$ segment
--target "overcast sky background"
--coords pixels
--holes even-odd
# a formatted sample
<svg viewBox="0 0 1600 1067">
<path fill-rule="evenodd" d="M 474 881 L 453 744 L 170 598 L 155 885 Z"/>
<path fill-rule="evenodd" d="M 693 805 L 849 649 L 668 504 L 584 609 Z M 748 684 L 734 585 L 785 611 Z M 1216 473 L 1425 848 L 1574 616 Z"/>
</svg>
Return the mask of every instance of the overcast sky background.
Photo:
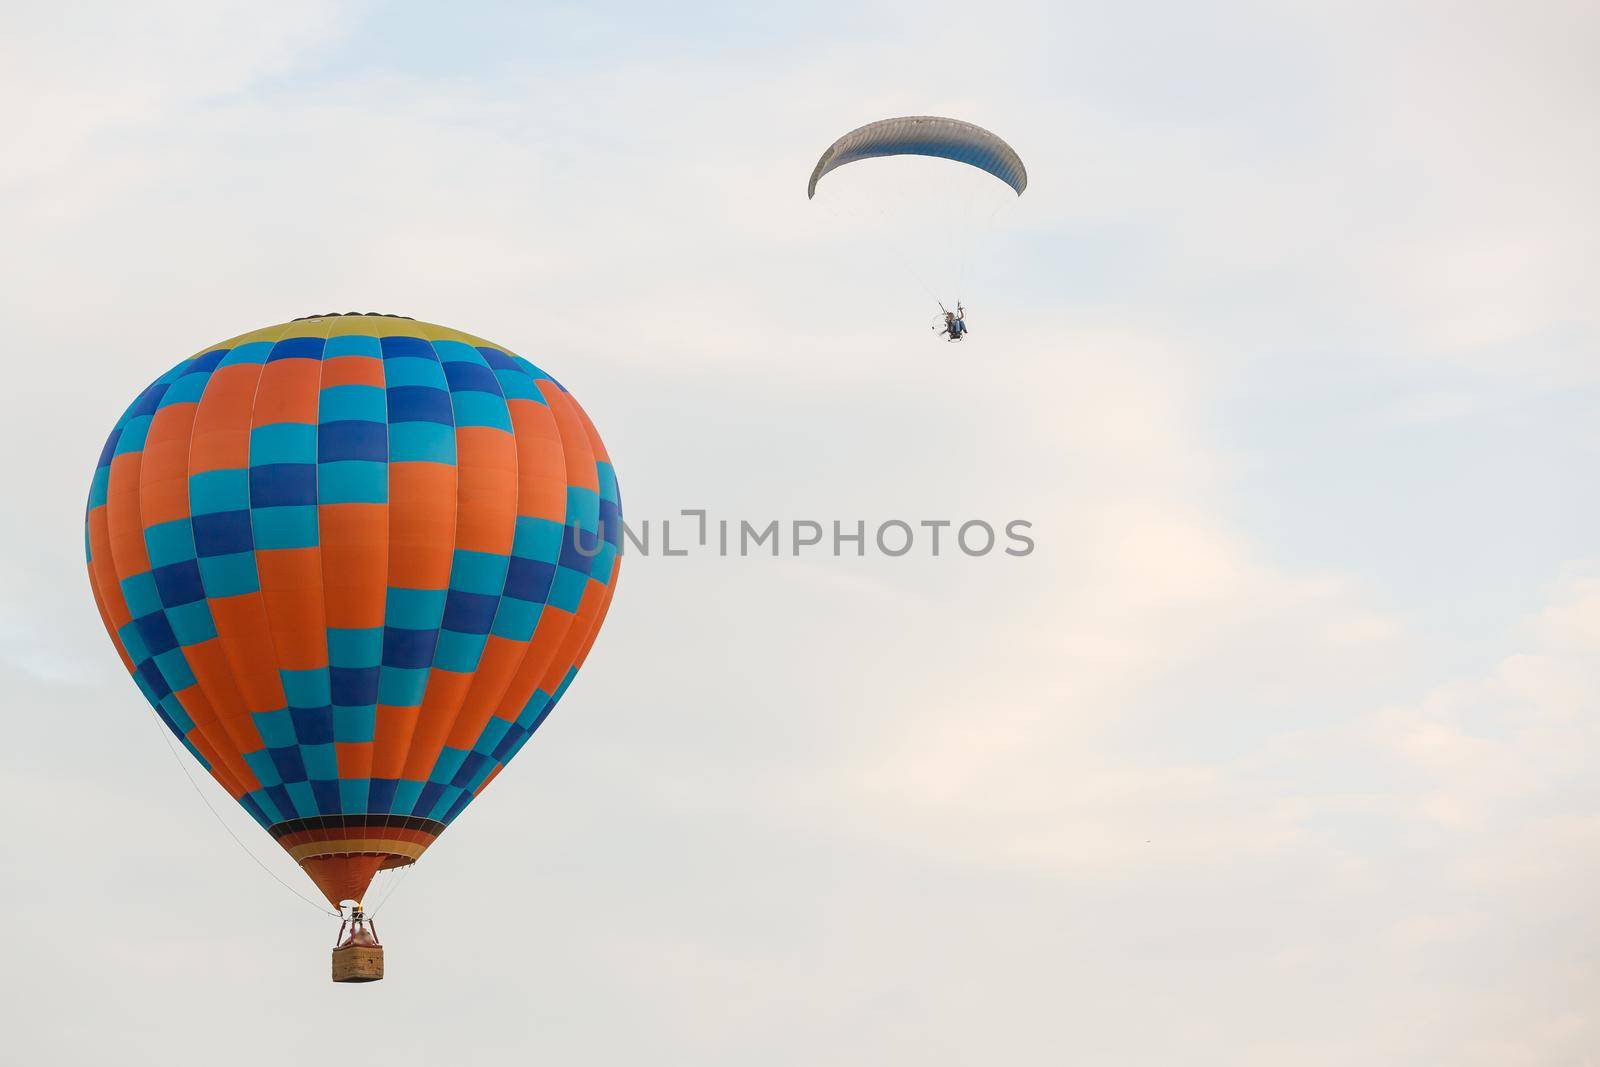
<svg viewBox="0 0 1600 1067">
<path fill-rule="evenodd" d="M 11 0 L 0 15 L 0 273 L 6 308 L 6 507 L 0 518 L 0 791 L 10 838 L 0 857 L 0 1014 L 15 1063 L 387 1063 L 1493 1065 L 1592 1064 L 1598 1056 L 1600 513 L 1596 271 L 1600 17 L 1591 4 L 725 4 L 27 4 Z M 399 312 L 495 338 L 546 368 L 579 396 L 611 448 L 632 522 L 700 506 L 729 519 L 1031 519 L 1038 547 L 1030 558 L 633 558 L 588 667 L 546 728 L 402 883 L 379 916 L 391 977 L 371 987 L 327 983 L 333 927 L 251 864 L 185 781 L 99 625 L 81 563 L 82 504 L 102 439 L 134 393 L 179 358 L 241 331 L 332 308 Z M 902 113 L 954 114 L 1000 131 L 1028 160 L 1033 185 L 986 230 L 970 343 L 934 342 L 927 298 L 878 247 L 926 230 L 847 226 L 802 190 L 821 148 L 861 121 Z M 883 160 L 832 176 L 843 203 L 931 173 Z M 311 887 L 208 779 L 216 809 L 274 871 Z"/>
</svg>

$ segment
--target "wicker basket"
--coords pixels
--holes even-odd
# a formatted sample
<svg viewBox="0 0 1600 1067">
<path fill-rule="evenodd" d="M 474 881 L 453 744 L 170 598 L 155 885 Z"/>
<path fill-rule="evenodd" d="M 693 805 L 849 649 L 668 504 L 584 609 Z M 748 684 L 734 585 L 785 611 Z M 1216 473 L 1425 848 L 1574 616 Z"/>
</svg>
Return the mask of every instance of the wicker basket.
<svg viewBox="0 0 1600 1067">
<path fill-rule="evenodd" d="M 337 982 L 368 982 L 381 980 L 384 976 L 384 954 L 382 945 L 369 945 L 347 944 L 334 949 L 332 953 L 332 981 Z"/>
</svg>

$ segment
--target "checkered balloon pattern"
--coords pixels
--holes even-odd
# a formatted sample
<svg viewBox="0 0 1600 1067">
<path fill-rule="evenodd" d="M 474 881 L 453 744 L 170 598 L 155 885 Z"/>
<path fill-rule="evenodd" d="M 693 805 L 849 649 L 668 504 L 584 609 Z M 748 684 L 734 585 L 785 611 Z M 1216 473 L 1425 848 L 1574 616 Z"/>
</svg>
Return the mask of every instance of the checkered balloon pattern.
<svg viewBox="0 0 1600 1067">
<path fill-rule="evenodd" d="M 102 619 L 135 683 L 182 745 L 299 862 L 331 902 L 360 899 L 377 870 L 413 863 L 522 748 L 567 691 L 595 640 L 616 585 L 621 537 L 620 499 L 610 459 L 586 413 L 558 382 L 508 349 L 457 331 L 396 316 L 329 314 L 244 334 L 185 359 L 139 394 L 112 431 L 95 469 L 85 521 L 89 577 Z"/>
</svg>

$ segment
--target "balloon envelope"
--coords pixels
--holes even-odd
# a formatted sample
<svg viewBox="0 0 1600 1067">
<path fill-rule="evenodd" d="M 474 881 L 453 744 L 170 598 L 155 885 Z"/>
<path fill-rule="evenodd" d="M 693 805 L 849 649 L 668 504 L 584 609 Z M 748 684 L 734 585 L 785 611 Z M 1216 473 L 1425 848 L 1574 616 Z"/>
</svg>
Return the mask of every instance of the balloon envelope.
<svg viewBox="0 0 1600 1067">
<path fill-rule="evenodd" d="M 378 869 L 413 863 L 518 752 L 567 690 L 593 643 L 617 583 L 621 504 L 610 459 L 586 414 L 558 382 L 506 348 L 454 330 L 391 315 L 328 315 L 268 327 L 206 349 L 165 373 L 137 397 L 112 431 L 95 471 L 85 523 L 90 582 L 106 628 L 136 684 L 183 745 L 310 875 L 331 902 L 360 898 Z"/>
</svg>

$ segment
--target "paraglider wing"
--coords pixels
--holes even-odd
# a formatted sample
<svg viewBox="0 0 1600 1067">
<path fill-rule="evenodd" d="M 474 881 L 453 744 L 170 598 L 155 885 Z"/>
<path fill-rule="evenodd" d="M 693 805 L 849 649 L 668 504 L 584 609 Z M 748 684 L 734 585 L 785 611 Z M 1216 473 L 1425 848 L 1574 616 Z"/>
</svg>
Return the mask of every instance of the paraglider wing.
<svg viewBox="0 0 1600 1067">
<path fill-rule="evenodd" d="M 823 153 L 811 175 L 808 187 L 808 199 L 813 198 L 820 178 L 833 170 L 861 159 L 895 155 L 917 155 L 944 158 L 968 164 L 993 175 L 1021 195 L 1027 185 L 1026 169 L 1017 152 L 998 136 L 976 125 L 956 119 L 932 116 L 910 116 L 882 120 L 865 125 L 842 136 Z"/>
</svg>

